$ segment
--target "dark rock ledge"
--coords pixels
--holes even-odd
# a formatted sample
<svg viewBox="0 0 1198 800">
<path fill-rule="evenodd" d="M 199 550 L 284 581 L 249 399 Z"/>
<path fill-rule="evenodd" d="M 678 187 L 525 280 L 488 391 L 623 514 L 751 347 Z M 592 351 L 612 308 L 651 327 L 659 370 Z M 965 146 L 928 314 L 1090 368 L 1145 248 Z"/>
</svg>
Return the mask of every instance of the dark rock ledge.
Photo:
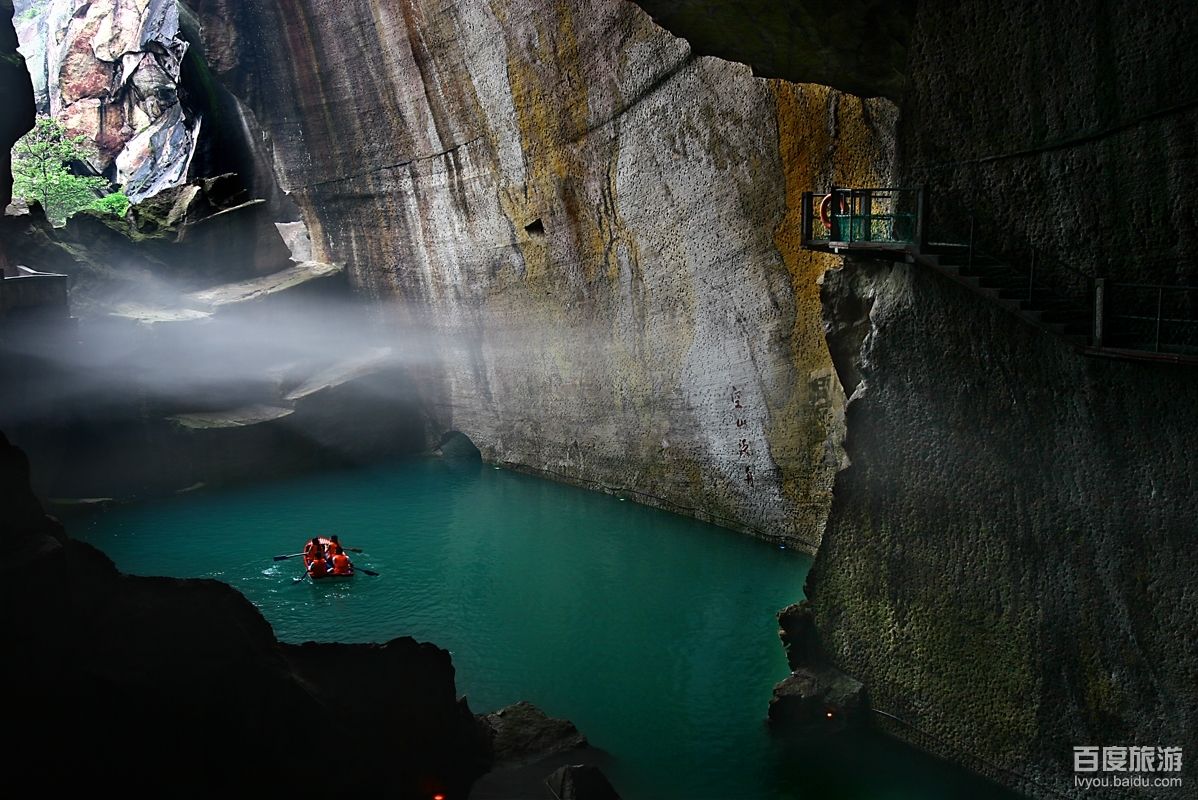
<svg viewBox="0 0 1198 800">
<path fill-rule="evenodd" d="M 453 667 L 447 651 L 404 637 L 379 645 L 281 644 L 257 609 L 231 587 L 216 581 L 123 576 L 100 551 L 69 538 L 55 519 L 46 516 L 29 488 L 29 467 L 24 455 L 0 434 L 0 544 L 7 554 L 1 582 L 9 630 L 0 673 L 9 689 L 3 721 L 8 763 L 45 793 L 106 785 L 139 795 L 228 796 L 325 793 L 410 798 L 463 798 L 491 762 L 491 729 L 456 696 Z"/>
<path fill-rule="evenodd" d="M 808 604 L 804 601 L 779 611 L 780 633 L 792 673 L 775 686 L 768 710 L 768 720 L 775 729 L 802 734 L 824 734 L 862 725 L 867 722 L 868 698 L 863 684 L 831 665 L 825 658 Z"/>
</svg>

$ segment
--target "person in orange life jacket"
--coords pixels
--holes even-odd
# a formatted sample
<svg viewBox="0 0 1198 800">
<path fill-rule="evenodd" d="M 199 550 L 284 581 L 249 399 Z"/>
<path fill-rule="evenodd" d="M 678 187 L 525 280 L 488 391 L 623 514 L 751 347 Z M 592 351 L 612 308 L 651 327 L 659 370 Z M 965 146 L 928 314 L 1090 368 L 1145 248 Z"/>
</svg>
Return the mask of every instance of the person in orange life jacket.
<svg viewBox="0 0 1198 800">
<path fill-rule="evenodd" d="M 338 545 L 333 560 L 333 573 L 339 575 L 347 575 L 352 573 L 352 565 L 348 556 L 344 554 L 344 549 Z"/>
<path fill-rule="evenodd" d="M 324 578 L 330 571 L 324 558 L 317 558 L 308 562 L 307 569 L 308 574 L 313 578 Z"/>
<path fill-rule="evenodd" d="M 320 543 L 319 537 L 313 537 L 311 541 L 305 545 L 303 553 L 306 562 L 326 558 L 326 554 L 324 550 L 324 546 Z"/>
</svg>

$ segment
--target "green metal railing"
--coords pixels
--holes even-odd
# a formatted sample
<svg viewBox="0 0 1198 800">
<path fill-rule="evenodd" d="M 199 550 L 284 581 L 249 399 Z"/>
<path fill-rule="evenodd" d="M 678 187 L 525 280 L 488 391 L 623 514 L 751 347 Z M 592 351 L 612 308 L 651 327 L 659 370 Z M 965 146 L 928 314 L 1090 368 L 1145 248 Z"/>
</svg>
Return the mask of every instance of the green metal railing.
<svg viewBox="0 0 1198 800">
<path fill-rule="evenodd" d="M 826 193 L 804 193 L 803 198 L 803 241 L 805 245 L 876 245 L 882 247 L 901 247 L 918 245 L 923 239 L 923 188 L 875 187 L 846 189 L 835 188 Z"/>
</svg>

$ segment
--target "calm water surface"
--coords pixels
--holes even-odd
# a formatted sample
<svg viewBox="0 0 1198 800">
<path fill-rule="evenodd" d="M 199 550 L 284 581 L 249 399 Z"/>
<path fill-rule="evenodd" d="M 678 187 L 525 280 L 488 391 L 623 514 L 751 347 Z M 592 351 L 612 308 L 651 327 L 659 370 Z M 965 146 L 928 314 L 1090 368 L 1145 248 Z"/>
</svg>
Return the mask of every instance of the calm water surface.
<svg viewBox="0 0 1198 800">
<path fill-rule="evenodd" d="M 872 735 L 799 750 L 773 742 L 762 724 L 772 685 L 788 673 L 773 614 L 800 597 L 810 559 L 715 527 L 610 497 L 486 466 L 462 468 L 432 459 L 186 495 L 108 511 L 69 526 L 73 534 L 102 548 L 126 573 L 216 577 L 235 586 L 260 608 L 283 640 L 383 641 L 406 634 L 452 651 L 458 688 L 478 713 L 524 699 L 576 723 L 592 743 L 615 756 L 606 772 L 626 799 L 791 798 L 806 800 L 937 800 L 1011 797 L 959 771 Z M 298 552 L 311 535 L 336 533 L 345 544 L 365 549 L 355 562 L 381 573 L 328 587 L 292 581 L 303 570 L 299 558 L 275 563 L 272 555 Z"/>
</svg>

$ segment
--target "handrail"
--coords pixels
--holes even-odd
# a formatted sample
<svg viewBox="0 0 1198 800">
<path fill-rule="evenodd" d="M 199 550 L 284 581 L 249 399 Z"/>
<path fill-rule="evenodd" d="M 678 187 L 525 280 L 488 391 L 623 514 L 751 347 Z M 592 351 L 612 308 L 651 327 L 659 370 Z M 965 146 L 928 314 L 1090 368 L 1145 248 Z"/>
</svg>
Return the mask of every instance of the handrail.
<svg viewBox="0 0 1198 800">
<path fill-rule="evenodd" d="M 1124 288 L 1161 290 L 1172 291 L 1198 291 L 1198 286 L 1176 285 L 1145 284 L 1116 281 L 1112 281 L 1112 284 Z"/>
<path fill-rule="evenodd" d="M 1000 301 L 1018 303 L 1010 309 L 1034 326 L 1065 337 L 1091 355 L 1118 353 L 1132 358 L 1136 352 L 1170 355 L 1188 362 L 1198 358 L 1198 304 L 1188 292 L 1198 292 L 1198 286 L 1125 283 L 1101 277 L 1047 255 L 1041 246 L 1012 238 L 1008 227 L 999 225 L 978 210 L 976 205 L 951 204 L 953 222 L 968 235 L 956 232 L 942 218 L 936 220 L 936 236 L 929 236 L 927 191 L 925 187 L 834 187 L 825 193 L 803 192 L 801 213 L 801 244 L 807 248 L 838 253 L 846 250 L 893 258 L 900 251 L 919 259 L 931 242 L 939 245 L 965 248 L 963 274 L 977 279 L 971 285 L 998 290 L 988 295 Z M 977 248 L 978 240 L 1001 242 L 1006 246 L 996 254 Z M 816 211 L 829 196 L 833 199 L 826 223 Z M 979 261 L 993 263 L 993 269 L 979 268 Z M 1078 345 L 1083 335 L 1088 342 Z"/>
<path fill-rule="evenodd" d="M 917 249 L 923 238 L 923 187 L 876 187 L 850 188 L 834 187 L 823 193 L 805 192 L 802 197 L 801 220 L 803 246 L 815 244 L 835 249 L 845 246 Z M 833 198 L 827 223 L 816 210 L 829 198 Z"/>
</svg>

